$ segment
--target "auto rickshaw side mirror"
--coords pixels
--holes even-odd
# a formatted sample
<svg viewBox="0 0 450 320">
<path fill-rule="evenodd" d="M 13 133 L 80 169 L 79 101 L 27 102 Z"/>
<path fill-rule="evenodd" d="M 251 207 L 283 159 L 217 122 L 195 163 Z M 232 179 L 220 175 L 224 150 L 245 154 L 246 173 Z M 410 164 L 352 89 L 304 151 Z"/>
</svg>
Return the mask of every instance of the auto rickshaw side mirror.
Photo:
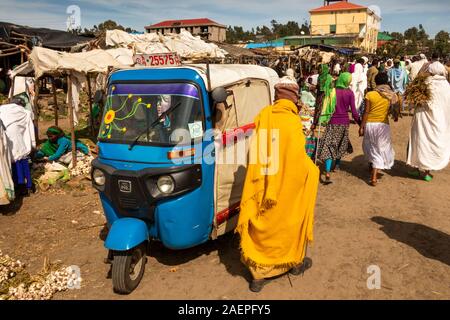
<svg viewBox="0 0 450 320">
<path fill-rule="evenodd" d="M 228 95 L 228 93 L 224 87 L 218 87 L 213 90 L 211 94 L 212 96 L 213 101 L 216 103 L 222 103 L 226 102 Z"/>
</svg>

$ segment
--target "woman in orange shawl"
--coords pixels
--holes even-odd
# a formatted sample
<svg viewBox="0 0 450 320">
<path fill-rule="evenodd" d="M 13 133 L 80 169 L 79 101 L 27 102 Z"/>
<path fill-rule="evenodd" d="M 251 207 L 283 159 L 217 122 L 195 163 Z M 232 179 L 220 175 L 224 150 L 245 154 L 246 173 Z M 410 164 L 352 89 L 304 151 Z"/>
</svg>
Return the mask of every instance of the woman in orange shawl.
<svg viewBox="0 0 450 320">
<path fill-rule="evenodd" d="M 289 272 L 296 275 L 302 273 L 311 266 L 311 259 L 305 257 L 307 244 L 313 240 L 313 218 L 319 179 L 319 170 L 307 155 L 305 149 L 305 138 L 299 116 L 298 97 L 298 85 L 288 78 L 283 78 L 281 82 L 275 86 L 275 103 L 263 109 L 255 120 L 256 127 L 250 150 L 249 164 L 245 181 L 237 230 L 240 235 L 242 261 L 249 269 L 253 277 L 249 290 L 259 292 L 270 278 Z"/>
</svg>

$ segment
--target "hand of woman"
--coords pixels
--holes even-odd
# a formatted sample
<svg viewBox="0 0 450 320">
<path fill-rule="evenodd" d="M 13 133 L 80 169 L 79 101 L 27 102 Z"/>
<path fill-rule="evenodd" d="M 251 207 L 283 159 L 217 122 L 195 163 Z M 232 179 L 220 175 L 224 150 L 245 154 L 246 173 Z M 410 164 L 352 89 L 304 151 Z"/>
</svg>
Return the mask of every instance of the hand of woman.
<svg viewBox="0 0 450 320">
<path fill-rule="evenodd" d="M 359 132 L 359 136 L 362 137 L 364 136 L 364 127 L 360 127 Z"/>
</svg>

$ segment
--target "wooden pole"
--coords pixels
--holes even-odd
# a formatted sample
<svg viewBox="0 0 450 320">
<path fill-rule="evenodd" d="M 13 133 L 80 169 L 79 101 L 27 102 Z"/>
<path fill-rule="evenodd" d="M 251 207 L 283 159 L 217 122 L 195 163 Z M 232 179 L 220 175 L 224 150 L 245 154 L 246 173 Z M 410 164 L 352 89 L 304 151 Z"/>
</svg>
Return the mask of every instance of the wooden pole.
<svg viewBox="0 0 450 320">
<path fill-rule="evenodd" d="M 92 103 L 92 92 L 91 85 L 90 76 L 91 75 L 87 74 L 88 96 L 89 107 L 90 115 L 89 114 L 90 121 L 90 134 L 93 135 L 94 135 L 94 120 L 92 114 L 92 108 L 93 110 Z"/>
<path fill-rule="evenodd" d="M 57 95 L 55 81 L 55 77 L 52 77 L 52 87 L 54 103 L 54 112 L 55 122 L 55 126 L 58 126 L 58 108 Z"/>
<path fill-rule="evenodd" d="M 68 92 L 67 91 L 68 99 L 68 106 L 69 118 L 71 135 L 72 153 L 72 168 L 75 168 L 77 164 L 76 149 L 75 133 L 74 122 L 74 116 L 73 112 L 74 112 L 73 108 L 72 99 L 72 89 L 71 87 L 72 83 L 70 75 L 67 76 Z"/>
<path fill-rule="evenodd" d="M 38 141 L 39 137 L 39 129 L 38 125 L 39 119 L 39 105 L 38 105 L 40 89 L 40 78 L 36 78 L 35 81 L 35 94 L 33 103 L 34 123 L 36 135 L 36 138 Z"/>
<path fill-rule="evenodd" d="M 208 58 L 206 63 L 207 71 L 208 92 L 211 92 L 211 87 L 210 70 L 210 63 Z"/>
<path fill-rule="evenodd" d="M 11 84 L 10 93 L 8 97 L 8 98 L 9 103 L 14 96 L 15 84 L 15 78 L 14 76 L 11 82 Z"/>
</svg>

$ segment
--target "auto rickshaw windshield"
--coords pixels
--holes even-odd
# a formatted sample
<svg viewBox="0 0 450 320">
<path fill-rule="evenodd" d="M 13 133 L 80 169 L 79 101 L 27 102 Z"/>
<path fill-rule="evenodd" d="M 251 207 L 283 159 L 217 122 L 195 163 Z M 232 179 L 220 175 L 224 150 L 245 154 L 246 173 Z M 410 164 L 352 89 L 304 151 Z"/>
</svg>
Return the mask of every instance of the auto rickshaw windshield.
<svg viewBox="0 0 450 320">
<path fill-rule="evenodd" d="M 165 144 L 174 145 L 180 143 L 188 143 L 203 136 L 204 128 L 204 119 L 200 94 L 194 85 L 186 83 L 116 83 L 109 86 L 107 99 L 98 138 L 102 142 L 131 144 L 136 140 L 137 144 Z"/>
</svg>

